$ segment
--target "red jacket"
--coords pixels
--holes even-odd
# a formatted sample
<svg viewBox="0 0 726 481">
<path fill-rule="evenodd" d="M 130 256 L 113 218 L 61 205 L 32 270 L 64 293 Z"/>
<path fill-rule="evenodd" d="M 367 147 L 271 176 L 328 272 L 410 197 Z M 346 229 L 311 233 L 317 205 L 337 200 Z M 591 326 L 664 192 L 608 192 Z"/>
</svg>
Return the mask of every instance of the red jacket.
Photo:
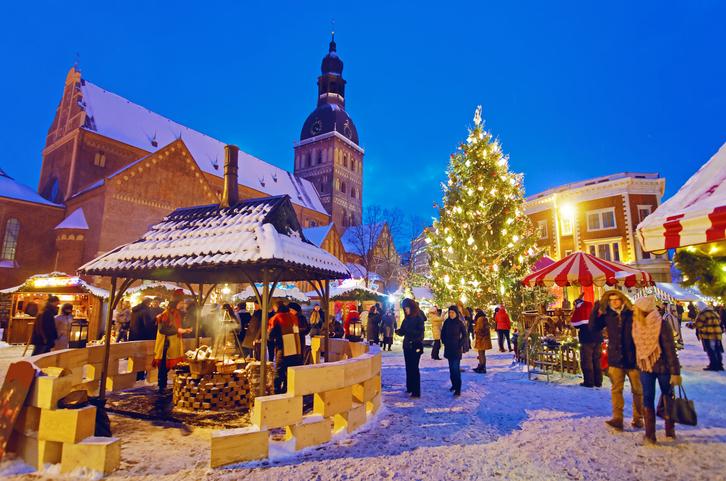
<svg viewBox="0 0 726 481">
<path fill-rule="evenodd" d="M 283 351 L 283 356 L 298 355 L 302 353 L 300 340 L 298 320 L 296 316 L 290 312 L 277 312 L 269 321 L 269 326 L 270 338 L 275 344 L 275 348 Z"/>
<path fill-rule="evenodd" d="M 587 301 L 581 300 L 583 301 L 575 301 L 575 306 L 570 320 L 573 326 L 578 326 L 588 324 L 593 307 L 593 303 Z"/>
<path fill-rule="evenodd" d="M 500 308 L 495 315 L 496 329 L 499 330 L 511 330 L 511 321 L 509 316 L 504 307 L 500 307 Z"/>
</svg>

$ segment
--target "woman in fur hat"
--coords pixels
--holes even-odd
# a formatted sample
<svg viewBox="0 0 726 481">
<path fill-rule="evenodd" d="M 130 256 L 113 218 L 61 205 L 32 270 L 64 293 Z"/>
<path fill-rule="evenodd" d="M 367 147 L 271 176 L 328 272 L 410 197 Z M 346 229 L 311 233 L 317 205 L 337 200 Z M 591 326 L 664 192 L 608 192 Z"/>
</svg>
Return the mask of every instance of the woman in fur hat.
<svg viewBox="0 0 726 481">
<path fill-rule="evenodd" d="M 645 430 L 645 437 L 646 443 L 656 443 L 655 414 L 655 385 L 657 380 L 665 403 L 665 418 L 666 437 L 675 438 L 674 422 L 669 415 L 669 402 L 672 397 L 673 385 L 681 385 L 680 367 L 676 351 L 674 335 L 669 323 L 661 317 L 656 305 L 656 300 L 654 296 L 646 296 L 639 299 L 634 303 L 633 324 L 632 332 L 636 350 L 636 360 L 643 389 L 643 395 Z"/>
</svg>

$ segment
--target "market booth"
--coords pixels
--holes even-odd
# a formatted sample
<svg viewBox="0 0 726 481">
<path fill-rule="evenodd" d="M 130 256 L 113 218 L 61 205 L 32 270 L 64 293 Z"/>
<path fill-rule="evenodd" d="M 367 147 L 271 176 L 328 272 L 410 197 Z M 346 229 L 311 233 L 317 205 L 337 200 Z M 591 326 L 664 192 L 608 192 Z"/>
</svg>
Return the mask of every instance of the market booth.
<svg viewBox="0 0 726 481">
<path fill-rule="evenodd" d="M 525 277 L 521 282 L 528 287 L 576 287 L 584 291 L 586 299 L 596 302 L 603 290 L 609 288 L 641 288 L 655 285 L 651 274 L 617 262 L 604 260 L 587 253 L 577 251 Z M 526 362 L 530 373 L 542 372 L 548 375 L 552 371 L 573 373 L 579 373 L 579 345 L 577 341 L 577 334 L 565 317 L 535 312 L 523 312 L 522 327 L 526 348 L 519 351 L 519 359 Z"/>
<path fill-rule="evenodd" d="M 48 296 L 53 295 L 59 297 L 61 304 L 68 303 L 73 305 L 74 321 L 87 321 L 88 340 L 96 339 L 100 332 L 104 303 L 109 297 L 109 292 L 87 283 L 77 276 L 72 276 L 59 272 L 32 276 L 21 285 L 1 291 L 3 293 L 12 295 L 11 315 L 6 336 L 6 342 L 13 344 L 24 344 L 29 342 L 36 316 L 41 313 Z"/>
</svg>

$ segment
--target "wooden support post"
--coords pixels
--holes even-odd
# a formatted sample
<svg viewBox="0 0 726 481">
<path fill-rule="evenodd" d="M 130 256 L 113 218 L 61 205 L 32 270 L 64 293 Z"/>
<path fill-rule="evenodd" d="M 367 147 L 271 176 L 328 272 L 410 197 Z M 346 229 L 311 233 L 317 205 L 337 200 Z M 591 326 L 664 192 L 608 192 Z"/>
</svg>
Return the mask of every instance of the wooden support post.
<svg viewBox="0 0 726 481">
<path fill-rule="evenodd" d="M 126 278 L 117 289 L 118 277 L 111 277 L 111 289 L 109 299 L 109 304 L 105 334 L 104 355 L 104 359 L 99 389 L 99 398 L 102 403 L 105 399 L 106 381 L 109 370 L 111 335 L 111 327 L 113 318 L 113 314 L 120 300 L 126 291 L 135 280 L 135 279 Z"/>
<path fill-rule="evenodd" d="M 261 303 L 261 337 L 260 360 L 260 381 L 258 395 L 265 396 L 267 353 L 268 318 L 270 294 L 268 280 L 268 271 L 265 269 L 263 276 L 263 289 Z"/>
</svg>

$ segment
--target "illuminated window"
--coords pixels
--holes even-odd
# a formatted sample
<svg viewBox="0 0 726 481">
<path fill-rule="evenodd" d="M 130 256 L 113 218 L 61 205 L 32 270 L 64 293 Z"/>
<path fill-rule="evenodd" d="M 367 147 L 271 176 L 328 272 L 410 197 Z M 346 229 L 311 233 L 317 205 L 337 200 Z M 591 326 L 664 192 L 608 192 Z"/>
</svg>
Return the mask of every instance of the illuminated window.
<svg viewBox="0 0 726 481">
<path fill-rule="evenodd" d="M 619 242 L 608 242 L 604 243 L 589 244 L 588 248 L 590 254 L 602 259 L 610 261 L 615 261 L 619 262 L 620 260 Z"/>
<path fill-rule="evenodd" d="M 587 231 L 595 231 L 613 229 L 617 227 L 616 224 L 614 208 L 609 208 L 605 209 L 600 209 L 586 212 L 587 224 Z"/>
<path fill-rule="evenodd" d="M 94 165 L 101 167 L 105 167 L 106 160 L 105 153 L 101 151 L 97 152 L 94 157 Z"/>
<path fill-rule="evenodd" d="M 573 235 L 573 222 L 572 218 L 568 218 L 564 217 L 560 219 L 560 227 L 561 235 L 564 236 L 569 236 Z"/>
<path fill-rule="evenodd" d="M 18 241 L 20 226 L 18 219 L 14 218 L 9 218 L 6 223 L 5 230 L 0 258 L 3 260 L 14 260 L 16 256 L 17 243 Z"/>
<path fill-rule="evenodd" d="M 538 237 L 541 241 L 548 238 L 548 228 L 547 221 L 545 220 L 541 220 L 539 221 L 538 222 Z"/>
</svg>

